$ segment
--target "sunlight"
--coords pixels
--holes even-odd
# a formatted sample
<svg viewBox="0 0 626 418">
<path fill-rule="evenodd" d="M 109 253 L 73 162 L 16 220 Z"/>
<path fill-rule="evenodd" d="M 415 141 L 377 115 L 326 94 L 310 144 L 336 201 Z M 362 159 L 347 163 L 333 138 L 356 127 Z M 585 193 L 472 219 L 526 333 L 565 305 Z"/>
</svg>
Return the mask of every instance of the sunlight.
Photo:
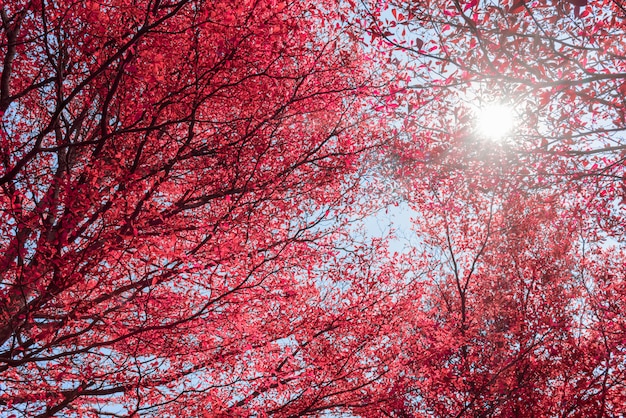
<svg viewBox="0 0 626 418">
<path fill-rule="evenodd" d="M 477 114 L 476 126 L 479 133 L 481 135 L 492 140 L 501 140 L 505 138 L 507 134 L 511 132 L 514 126 L 514 112 L 511 107 L 503 104 L 493 103 L 478 109 Z"/>
</svg>

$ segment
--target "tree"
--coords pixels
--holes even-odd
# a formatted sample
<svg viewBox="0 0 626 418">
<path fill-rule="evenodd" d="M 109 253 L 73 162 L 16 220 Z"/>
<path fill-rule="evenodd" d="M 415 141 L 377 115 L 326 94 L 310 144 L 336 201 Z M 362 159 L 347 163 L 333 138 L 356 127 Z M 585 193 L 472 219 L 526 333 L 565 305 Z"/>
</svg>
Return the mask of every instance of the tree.
<svg viewBox="0 0 626 418">
<path fill-rule="evenodd" d="M 581 416 L 618 416 L 624 404 L 624 384 L 623 315 L 614 310 L 623 298 L 620 261 L 624 250 L 606 246 L 593 239 L 594 228 L 586 214 L 565 197 L 546 192 L 526 193 L 515 184 L 500 181 L 492 190 L 480 193 L 466 178 L 444 174 L 437 178 L 429 178 L 430 192 L 419 186 L 407 198 L 416 212 L 415 227 L 421 243 L 414 257 L 424 274 L 421 280 L 425 291 L 417 306 L 407 309 L 414 314 L 406 320 L 415 323 L 413 334 L 404 338 L 406 360 L 401 411 L 416 416 Z"/>
<path fill-rule="evenodd" d="M 623 227 L 624 125 L 622 36 L 624 11 L 618 2 L 512 3 L 442 1 L 322 2 L 187 0 L 54 2 L 18 0 L 2 6 L 0 101 L 2 167 L 0 173 L 0 413 L 9 416 L 294 416 L 332 413 L 365 416 L 618 416 L 625 405 L 626 332 Z M 354 225 L 392 199 L 401 199 L 414 210 L 414 245 L 399 254 L 391 251 L 389 237 L 361 237 Z M 494 100 L 513 106 L 519 119 L 515 131 L 497 143 L 474 130 L 474 109 Z"/>
<path fill-rule="evenodd" d="M 383 167 L 400 196 L 415 211 L 416 259 L 425 275 L 421 309 L 416 307 L 414 335 L 405 341 L 409 357 L 399 400 L 401 413 L 420 416 L 619 416 L 624 407 L 625 316 L 617 310 L 624 300 L 622 264 L 624 249 L 623 221 L 624 131 L 623 81 L 624 76 L 622 7 L 619 2 L 508 2 L 420 2 L 391 1 L 385 6 L 373 3 L 364 5 L 361 22 L 382 49 L 389 51 L 390 64 L 403 66 L 409 75 L 402 102 L 397 109 L 397 136 Z M 500 102 L 513 108 L 518 119 L 516 129 L 500 142 L 486 138 L 475 129 L 475 113 L 486 103 Z"/>
<path fill-rule="evenodd" d="M 357 197 L 359 155 L 383 139 L 369 107 L 385 94 L 387 81 L 374 71 L 372 50 L 369 59 L 338 16 L 343 7 L 332 2 L 300 2 L 118 1 L 61 2 L 24 0 L 2 4 L 2 74 L 0 82 L 0 111 L 2 130 L 0 274 L 0 411 L 9 416 L 81 416 L 150 415 L 167 416 L 240 415 L 263 412 L 288 416 L 339 408 L 366 408 L 386 395 L 373 389 L 380 385 L 388 355 L 371 356 L 384 342 L 380 321 L 362 310 L 362 300 L 380 294 L 369 306 L 385 306 L 389 291 L 372 281 L 342 302 L 340 285 L 320 286 L 340 281 L 325 270 L 336 254 L 334 247 L 343 235 L 341 221 Z M 344 266 L 335 273 L 360 274 Z"/>
<path fill-rule="evenodd" d="M 566 189 L 590 180 L 609 200 L 622 197 L 624 108 L 623 98 L 624 60 L 621 48 L 624 31 L 623 20 L 626 16 L 619 1 L 572 1 L 558 2 L 444 2 L 436 1 L 424 3 L 389 1 L 387 10 L 370 5 L 363 23 L 382 47 L 394 52 L 395 61 L 402 60 L 407 75 L 405 106 L 400 108 L 403 135 L 411 140 L 402 142 L 404 156 L 444 165 L 458 155 L 446 156 L 461 149 L 475 156 L 493 146 L 480 141 L 470 130 L 477 108 L 492 102 L 503 103 L 513 108 L 517 121 L 513 140 L 507 144 L 510 163 L 518 165 L 517 176 L 525 176 L 529 188 L 557 185 Z M 406 148 L 412 144 L 416 155 L 411 156 Z M 605 200 L 600 206 L 605 208 L 610 202 Z"/>
</svg>

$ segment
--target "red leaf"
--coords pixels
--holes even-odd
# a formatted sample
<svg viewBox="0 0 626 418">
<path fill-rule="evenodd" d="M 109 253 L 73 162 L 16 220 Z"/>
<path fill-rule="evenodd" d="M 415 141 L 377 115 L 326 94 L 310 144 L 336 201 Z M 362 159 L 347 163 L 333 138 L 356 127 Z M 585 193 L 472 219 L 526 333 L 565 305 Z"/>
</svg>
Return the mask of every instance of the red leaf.
<svg viewBox="0 0 626 418">
<path fill-rule="evenodd" d="M 523 11 L 526 9 L 525 4 L 525 0 L 516 0 L 510 8 L 509 11 L 509 13 L 518 13 Z"/>
</svg>

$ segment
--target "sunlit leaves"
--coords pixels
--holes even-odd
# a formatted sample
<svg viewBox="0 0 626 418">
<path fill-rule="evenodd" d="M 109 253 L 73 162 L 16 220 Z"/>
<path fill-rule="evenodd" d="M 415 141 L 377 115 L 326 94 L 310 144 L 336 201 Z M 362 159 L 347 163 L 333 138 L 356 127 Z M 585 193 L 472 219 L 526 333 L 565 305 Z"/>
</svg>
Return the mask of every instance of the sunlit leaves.
<svg viewBox="0 0 626 418">
<path fill-rule="evenodd" d="M 325 278 L 307 275 L 332 258 L 331 242 L 347 237 L 340 222 L 326 219 L 331 212 L 339 217 L 350 210 L 359 186 L 356 175 L 361 152 L 380 143 L 385 129 L 374 121 L 369 103 L 386 95 L 386 81 L 374 68 L 376 52 L 364 50 L 333 4 L 274 2 L 89 2 L 14 2 L 2 5 L 2 159 L 0 171 L 1 238 L 0 411 L 23 416 L 89 416 L 110 413 L 174 416 L 213 414 L 242 415 L 274 409 L 284 416 L 331 408 L 342 402 L 360 402 L 374 383 L 369 374 L 389 358 L 361 367 L 368 354 L 353 355 L 353 350 L 372 353 L 381 340 L 362 345 L 373 323 L 354 329 L 356 301 L 334 307 L 323 298 L 338 291 L 333 277 L 324 291 L 318 284 Z M 350 365 L 340 369 L 325 357 L 329 346 Z"/>
</svg>

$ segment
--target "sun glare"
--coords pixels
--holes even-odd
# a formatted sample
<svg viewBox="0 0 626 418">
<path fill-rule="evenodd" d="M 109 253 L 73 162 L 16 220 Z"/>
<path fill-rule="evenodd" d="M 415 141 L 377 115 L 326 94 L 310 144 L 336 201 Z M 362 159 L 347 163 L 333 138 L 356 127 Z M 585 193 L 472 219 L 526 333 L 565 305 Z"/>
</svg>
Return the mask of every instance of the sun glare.
<svg viewBox="0 0 626 418">
<path fill-rule="evenodd" d="M 478 110 L 477 115 L 476 126 L 479 134 L 492 140 L 502 140 L 511 132 L 514 126 L 514 113 L 512 108 L 506 105 L 500 104 L 491 104 L 483 107 Z"/>
</svg>

